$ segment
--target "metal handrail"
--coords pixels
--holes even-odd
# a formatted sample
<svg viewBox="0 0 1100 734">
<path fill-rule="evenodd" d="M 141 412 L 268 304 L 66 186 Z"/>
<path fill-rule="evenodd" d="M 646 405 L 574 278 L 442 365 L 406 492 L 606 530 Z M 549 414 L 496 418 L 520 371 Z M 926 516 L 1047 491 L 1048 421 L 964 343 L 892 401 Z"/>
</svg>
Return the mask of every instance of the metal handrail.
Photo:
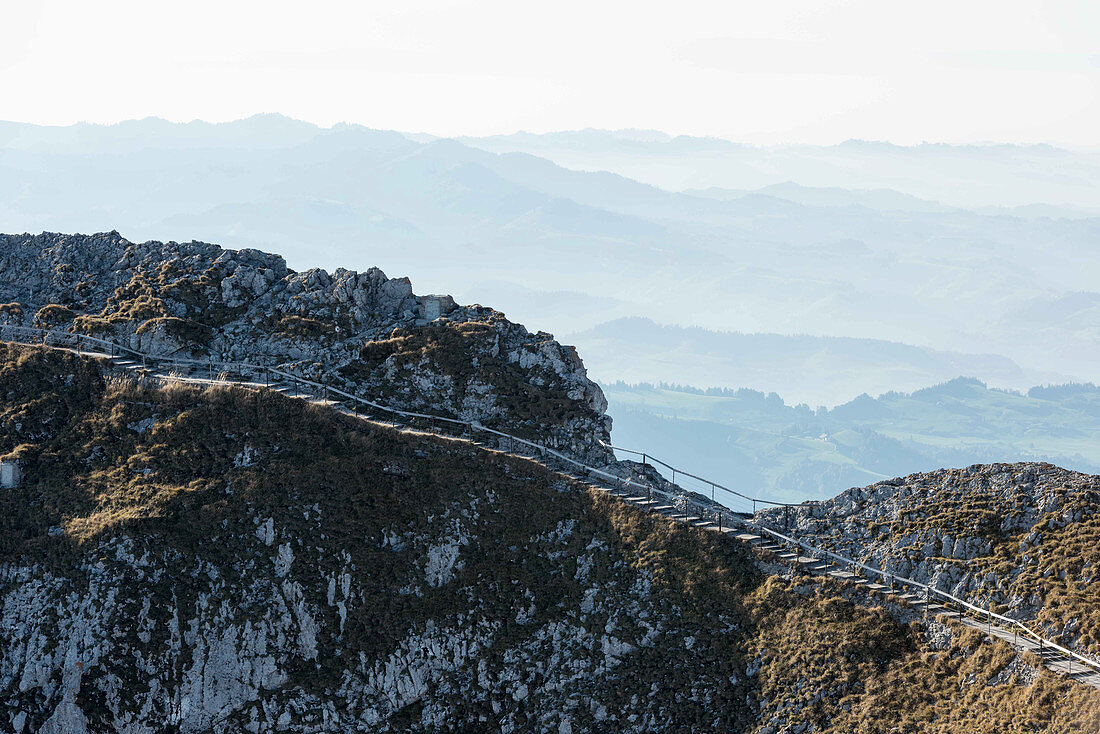
<svg viewBox="0 0 1100 734">
<path fill-rule="evenodd" d="M 704 515 L 715 510 L 681 495 L 675 495 L 647 484 L 642 484 L 586 464 L 551 448 L 483 425 L 477 422 L 398 409 L 371 401 L 343 390 L 307 379 L 281 369 L 236 362 L 219 362 L 184 359 L 174 359 L 148 355 L 113 342 L 82 334 L 29 327 L 0 325 L 0 334 L 12 331 L 91 343 L 115 350 L 121 350 L 146 362 L 150 361 L 213 367 L 228 368 L 239 373 L 265 371 L 295 382 L 335 394 L 390 414 L 460 425 L 508 439 L 549 455 L 622 487 L 630 486 L 664 497 L 670 501 L 685 502 Z M 912 579 L 896 575 L 778 532 L 753 520 L 739 519 L 740 523 L 787 543 L 878 576 L 884 580 L 924 590 L 927 599 L 933 595 L 985 616 L 987 620 L 998 620 L 1020 630 L 1040 644 L 1049 646 L 1100 672 L 1100 663 L 1085 657 L 1045 638 L 1018 620 L 998 614 Z M 788 504 L 754 498 L 692 474 L 675 468 L 643 452 L 614 446 L 600 441 L 603 447 L 642 456 L 670 469 L 742 498 L 778 506 L 796 506 Z"/>
<path fill-rule="evenodd" d="M 164 357 L 149 355 L 119 344 L 83 334 L 30 327 L 0 325 L 0 334 L 11 331 L 48 336 L 80 342 L 89 342 L 99 346 L 120 349 L 147 362 L 166 363 L 170 365 L 182 364 L 219 369 L 220 371 L 257 374 L 264 372 L 277 375 L 287 380 L 338 395 L 384 412 L 405 417 L 418 418 L 465 426 L 511 440 L 549 455 L 623 486 L 631 486 L 653 492 L 671 499 L 678 496 L 588 465 L 558 451 L 529 440 L 487 427 L 477 422 L 398 409 L 375 402 L 322 383 L 316 382 L 276 367 L 255 365 L 241 362 L 226 362 Z"/>
<path fill-rule="evenodd" d="M 710 480 L 675 467 L 645 452 L 616 446 L 601 441 L 600 443 L 607 448 L 614 450 L 641 456 L 643 457 L 643 465 L 648 460 L 665 467 L 673 472 L 674 478 L 676 474 L 681 474 L 705 483 L 710 486 L 754 503 L 754 514 L 756 503 L 782 507 L 793 507 L 800 506 L 800 503 L 786 503 L 753 497 L 729 488 Z"/>
<path fill-rule="evenodd" d="M 554 449 L 514 435 L 485 426 L 477 422 L 399 409 L 374 402 L 337 388 L 312 381 L 277 368 L 268 368 L 269 372 L 297 382 L 321 389 L 385 412 L 396 415 L 442 422 L 465 426 L 516 442 L 566 462 L 593 474 L 618 483 L 623 486 L 631 486 L 654 492 L 673 499 L 676 495 L 654 488 L 588 465 Z"/>
</svg>

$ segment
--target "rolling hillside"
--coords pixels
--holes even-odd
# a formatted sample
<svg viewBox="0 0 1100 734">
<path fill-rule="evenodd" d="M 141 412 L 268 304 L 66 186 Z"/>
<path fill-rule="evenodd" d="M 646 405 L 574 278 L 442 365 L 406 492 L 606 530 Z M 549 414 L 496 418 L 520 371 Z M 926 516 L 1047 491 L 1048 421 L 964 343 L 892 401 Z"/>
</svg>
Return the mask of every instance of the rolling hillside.
<svg viewBox="0 0 1100 734">
<path fill-rule="evenodd" d="M 824 499 L 844 489 L 914 472 L 992 462 L 1045 461 L 1085 472 L 1100 473 L 1100 389 L 1090 384 L 1032 388 L 1026 393 L 992 389 L 973 379 L 961 378 L 910 393 L 887 393 L 875 399 L 865 395 L 831 409 L 812 409 L 805 405 L 787 405 L 778 395 L 749 390 L 711 390 L 616 383 L 602 385 L 615 418 L 614 442 L 625 447 L 660 446 L 659 457 L 732 487 L 787 501 Z"/>
</svg>

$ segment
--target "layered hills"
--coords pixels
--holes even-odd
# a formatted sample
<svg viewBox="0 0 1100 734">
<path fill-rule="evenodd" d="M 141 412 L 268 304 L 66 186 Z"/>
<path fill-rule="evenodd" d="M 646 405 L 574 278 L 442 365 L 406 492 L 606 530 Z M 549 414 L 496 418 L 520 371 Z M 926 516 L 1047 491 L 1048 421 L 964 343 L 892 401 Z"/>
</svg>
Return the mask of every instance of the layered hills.
<svg viewBox="0 0 1100 734">
<path fill-rule="evenodd" d="M 624 141 L 603 133 L 578 135 L 577 147 L 596 154 L 560 159 L 552 135 L 545 146 L 505 140 L 433 140 L 350 125 L 321 128 L 271 114 L 222 124 L 178 124 L 152 119 L 105 125 L 54 127 L 0 123 L 0 218 L 8 231 L 122 231 L 132 238 L 203 239 L 233 247 L 275 249 L 297 270 L 318 265 L 408 273 L 420 288 L 492 305 L 515 319 L 559 334 L 574 333 L 623 316 L 640 316 L 715 330 L 875 338 L 959 353 L 1000 354 L 1026 368 L 1097 381 L 1097 218 L 1068 218 L 1054 207 L 1045 218 L 1007 209 L 995 213 L 956 209 L 951 193 L 988 191 L 970 205 L 1057 203 L 1095 209 L 1096 155 L 1036 146 L 893 146 L 855 143 L 783 152 L 708 140 Z M 854 208 L 798 188 L 758 188 L 786 181 L 810 187 L 886 187 L 905 190 L 904 182 L 951 183 L 950 191 L 907 190 L 953 206 L 912 209 L 859 196 Z M 714 167 L 744 180 L 656 180 L 656 188 L 641 169 L 683 171 L 691 177 Z M 666 190 L 711 185 L 755 190 L 726 201 Z M 604 375 L 610 379 L 689 382 L 674 372 L 650 377 Z M 966 370 L 937 379 L 969 374 L 992 382 L 996 375 Z M 713 370 L 697 386 L 725 384 Z M 924 384 L 890 383 L 881 389 L 909 390 Z M 548 311 L 540 302 L 552 296 L 559 305 Z M 774 388 L 749 382 L 734 387 Z"/>
<path fill-rule="evenodd" d="M 865 394 L 830 409 L 788 404 L 778 394 L 744 389 L 696 389 L 682 386 L 611 383 L 602 385 L 615 419 L 615 440 L 625 446 L 662 446 L 661 454 L 693 467 L 702 475 L 764 496 L 789 502 L 828 498 L 849 487 L 861 486 L 897 476 L 941 468 L 1016 461 L 1045 462 L 1088 473 L 1100 473 L 1100 389 L 1089 383 L 1030 388 L 1026 393 L 992 388 L 973 378 L 958 378 L 909 393 L 889 392 L 874 398 Z"/>
</svg>

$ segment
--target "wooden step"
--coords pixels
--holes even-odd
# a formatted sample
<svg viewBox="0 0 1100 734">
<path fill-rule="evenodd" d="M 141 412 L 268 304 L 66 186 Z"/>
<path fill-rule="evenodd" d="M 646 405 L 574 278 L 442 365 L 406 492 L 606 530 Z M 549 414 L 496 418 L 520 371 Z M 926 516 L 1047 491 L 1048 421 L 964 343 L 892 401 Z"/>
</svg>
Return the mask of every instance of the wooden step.
<svg viewBox="0 0 1100 734">
<path fill-rule="evenodd" d="M 830 571 L 826 574 L 831 577 L 843 580 L 848 580 L 853 578 L 856 576 L 852 572 L 841 570 L 833 570 L 835 571 Z"/>
</svg>

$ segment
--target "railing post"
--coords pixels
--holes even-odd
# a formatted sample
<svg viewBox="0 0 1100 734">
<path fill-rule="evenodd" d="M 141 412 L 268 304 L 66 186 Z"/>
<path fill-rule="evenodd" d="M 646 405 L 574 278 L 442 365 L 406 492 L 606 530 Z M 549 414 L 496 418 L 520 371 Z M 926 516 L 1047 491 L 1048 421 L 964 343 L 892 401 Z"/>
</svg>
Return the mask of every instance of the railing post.
<svg viewBox="0 0 1100 734">
<path fill-rule="evenodd" d="M 723 527 L 723 515 L 721 511 L 719 511 L 718 514 L 718 527 L 720 532 L 722 531 Z"/>
</svg>

